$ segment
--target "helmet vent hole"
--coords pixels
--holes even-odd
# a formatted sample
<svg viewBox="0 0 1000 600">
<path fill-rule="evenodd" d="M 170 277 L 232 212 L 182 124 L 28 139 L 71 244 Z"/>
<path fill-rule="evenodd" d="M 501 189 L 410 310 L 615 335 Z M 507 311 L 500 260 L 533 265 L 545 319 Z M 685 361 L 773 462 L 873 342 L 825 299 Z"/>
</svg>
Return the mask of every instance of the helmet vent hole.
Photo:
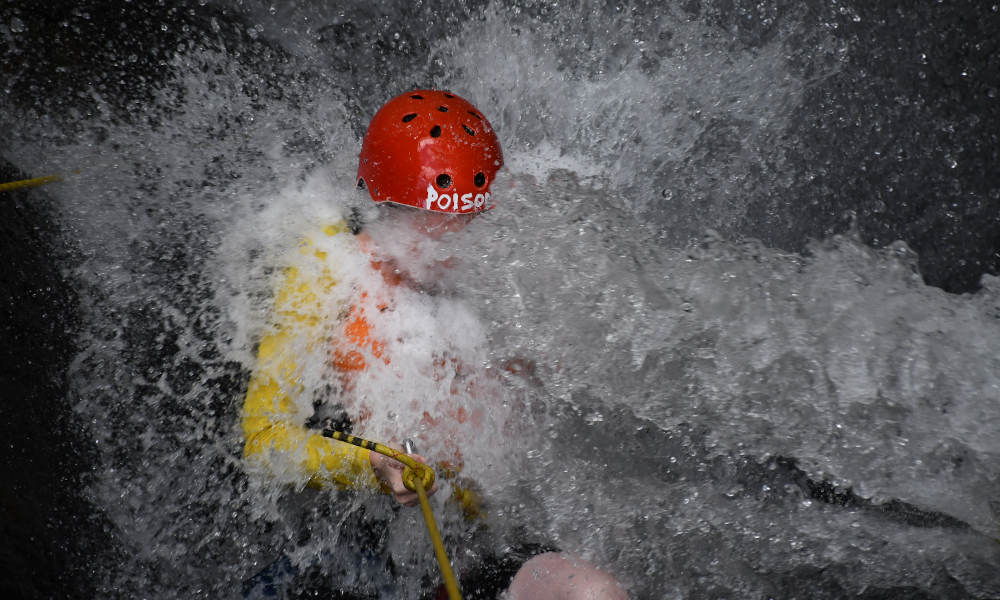
<svg viewBox="0 0 1000 600">
<path fill-rule="evenodd" d="M 468 135 L 473 136 L 475 135 L 475 133 L 471 128 L 466 125 L 463 124 L 463 128 Z"/>
<path fill-rule="evenodd" d="M 441 112 L 448 112 L 448 108 L 445 106 L 439 106 L 438 109 Z"/>
<path fill-rule="evenodd" d="M 486 177 L 482 172 L 478 172 L 474 177 L 474 183 L 476 187 L 482 187 L 486 182 Z"/>
<path fill-rule="evenodd" d="M 363 178 L 359 178 L 358 180 L 357 187 L 358 190 L 362 190 L 366 188 L 365 183 Z"/>
<path fill-rule="evenodd" d="M 411 113 L 402 117 L 402 122 L 406 123 L 412 120 L 417 117 L 417 113 Z"/>
<path fill-rule="evenodd" d="M 439 188 L 445 189 L 451 186 L 452 180 L 450 176 L 442 173 L 437 176 L 436 181 Z"/>
<path fill-rule="evenodd" d="M 444 93 L 444 96 L 448 98 L 454 98 L 455 96 L 451 94 L 447 93 Z"/>
<path fill-rule="evenodd" d="M 482 117 L 476 113 L 472 111 L 468 111 L 469 114 L 480 120 L 482 120 Z"/>
<path fill-rule="evenodd" d="M 413 99 L 422 100 L 423 98 L 423 96 L 415 94 L 410 96 Z"/>
<path fill-rule="evenodd" d="M 439 137 L 441 134 L 441 130 L 440 126 L 436 125 L 430 130 L 430 135 L 435 138 Z"/>
</svg>

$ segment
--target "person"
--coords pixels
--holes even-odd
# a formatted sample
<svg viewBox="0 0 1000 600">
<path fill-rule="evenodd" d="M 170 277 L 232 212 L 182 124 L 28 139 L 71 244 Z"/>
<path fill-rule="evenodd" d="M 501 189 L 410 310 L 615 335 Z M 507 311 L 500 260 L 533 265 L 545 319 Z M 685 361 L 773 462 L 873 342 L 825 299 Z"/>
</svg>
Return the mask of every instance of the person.
<svg viewBox="0 0 1000 600">
<path fill-rule="evenodd" d="M 417 496 L 402 484 L 403 464 L 368 449 L 330 439 L 308 425 L 316 421 L 305 395 L 305 372 L 316 369 L 334 371 L 334 390 L 344 427 L 371 422 L 375 411 L 357 392 L 360 376 L 372 369 L 393 369 L 392 357 L 374 329 L 372 315 L 389 310 L 386 289 L 403 288 L 425 292 L 436 284 L 430 272 L 442 266 L 435 260 L 415 268 L 391 257 L 371 255 L 375 242 L 365 227 L 356 220 L 325 225 L 299 246 L 299 264 L 288 267 L 274 301 L 272 328 L 260 340 L 255 364 L 244 401 L 242 421 L 245 460 L 274 474 L 307 479 L 309 486 L 383 490 L 403 506 L 417 505 Z M 491 184 L 503 164 L 502 148 L 490 123 L 474 105 L 452 92 L 420 88 L 392 98 L 372 118 L 361 147 L 357 183 L 377 205 L 390 214 L 389 224 L 378 229 L 383 237 L 440 239 L 444 234 L 461 230 L 477 215 L 492 208 Z M 508 586 L 509 600 L 541 598 L 618 600 L 627 596 L 614 577 L 587 562 L 559 552 L 546 544 L 533 544 L 488 572 L 498 590 Z M 336 292 L 343 269 L 330 263 L 330 245 L 352 238 L 368 261 L 369 284 L 345 286 L 346 291 Z M 450 382 L 475 390 L 475 384 L 460 361 L 441 359 L 429 377 L 443 379 L 442 370 L 450 370 Z M 477 419 L 465 406 L 451 407 L 432 415 L 424 411 L 425 424 L 437 425 L 447 418 L 459 423 Z M 453 495 L 471 516 L 477 509 L 477 495 L 453 477 Z M 461 471 L 460 448 L 452 447 L 446 471 Z M 477 582 L 472 597 L 489 597 Z M 344 308 L 330 307 L 330 298 Z M 410 454 L 423 463 L 422 455 Z"/>
</svg>

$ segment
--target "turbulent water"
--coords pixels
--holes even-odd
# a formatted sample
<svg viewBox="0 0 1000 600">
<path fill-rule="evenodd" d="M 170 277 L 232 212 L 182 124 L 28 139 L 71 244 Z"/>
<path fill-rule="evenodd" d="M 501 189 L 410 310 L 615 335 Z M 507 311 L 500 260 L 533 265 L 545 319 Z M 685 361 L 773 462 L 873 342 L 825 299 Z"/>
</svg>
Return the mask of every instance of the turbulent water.
<svg viewBox="0 0 1000 600">
<path fill-rule="evenodd" d="M 54 30 L 90 32 L 94 23 L 130 19 L 160 43 L 147 55 L 138 41 L 96 44 L 93 35 L 64 34 L 101 59 L 67 91 L 24 61 L 39 50 L 26 39 L 47 22 L 27 8 L 6 6 L 0 30 L 13 83 L 5 90 L 2 158 L 25 174 L 67 173 L 66 179 L 25 196 L 50 211 L 61 274 L 75 298 L 67 398 L 92 465 L 81 492 L 106 543 L 74 584 L 101 597 L 238 597 L 241 584 L 282 553 L 340 587 L 406 598 L 437 573 L 417 514 L 393 513 L 387 500 L 303 491 L 248 470 L 241 459 L 239 413 L 257 339 L 267 330 L 271 291 L 302 236 L 357 209 L 370 212 L 353 183 L 365 123 L 384 100 L 415 86 L 450 88 L 476 104 L 498 130 L 507 164 L 493 188 L 497 208 L 426 252 L 458 259 L 433 296 L 394 291 L 394 307 L 376 324 L 400 343 L 390 367 L 373 370 L 359 388 L 375 418 L 362 433 L 378 438 L 418 434 L 429 456 L 451 451 L 421 424 L 422 408 L 482 410 L 487 433 L 451 432 L 490 505 L 487 543 L 439 497 L 436 508 L 457 565 L 473 564 L 484 544 L 500 545 L 528 532 L 614 572 L 634 598 L 762 597 L 1000 597 L 1000 284 L 989 239 L 1000 231 L 997 177 L 984 174 L 998 91 L 982 66 L 997 9 L 968 7 L 945 15 L 971 30 L 963 59 L 916 52 L 935 48 L 930 9 L 877 13 L 841 2 L 822 7 L 736 3 L 420 3 L 393 9 L 301 3 L 226 2 L 144 10 L 128 4 L 72 9 Z M 360 521 L 391 518 L 381 541 L 401 569 L 393 586 L 357 569 L 344 545 L 365 545 Z M 439 381 L 413 386 L 441 355 L 458 355 L 484 372 L 480 394 L 450 394 Z M 345 282 L 364 278 L 364 262 L 352 248 L 332 245 Z M 319 358 L 303 380 L 314 398 L 330 383 Z M 879 71 L 905 47 L 915 52 L 896 74 Z M 965 116 L 948 104 L 969 78 Z M 951 84 L 936 98 L 923 87 L 928 77 Z"/>
</svg>

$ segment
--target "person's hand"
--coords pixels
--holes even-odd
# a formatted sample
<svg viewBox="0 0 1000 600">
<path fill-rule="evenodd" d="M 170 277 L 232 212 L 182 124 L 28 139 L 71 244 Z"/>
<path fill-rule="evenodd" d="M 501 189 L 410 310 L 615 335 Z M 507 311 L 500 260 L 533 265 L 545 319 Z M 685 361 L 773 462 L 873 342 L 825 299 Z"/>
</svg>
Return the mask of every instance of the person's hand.
<svg viewBox="0 0 1000 600">
<path fill-rule="evenodd" d="M 405 466 L 401 462 L 379 453 L 372 451 L 369 456 L 370 462 L 377 477 L 390 492 L 396 501 L 406 506 L 415 506 L 420 502 L 417 493 L 409 490 L 404 486 L 402 479 L 403 470 Z M 422 463 L 427 463 L 422 456 L 416 454 L 409 454 L 410 457 Z M 428 497 L 433 495 L 437 489 L 437 481 L 427 492 Z"/>
</svg>

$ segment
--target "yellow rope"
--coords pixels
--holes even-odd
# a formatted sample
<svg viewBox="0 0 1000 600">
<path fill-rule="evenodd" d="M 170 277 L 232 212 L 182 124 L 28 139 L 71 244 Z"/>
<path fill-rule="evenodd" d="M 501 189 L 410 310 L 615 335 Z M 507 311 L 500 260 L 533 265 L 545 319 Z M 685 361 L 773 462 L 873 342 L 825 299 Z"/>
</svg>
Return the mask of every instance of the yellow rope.
<svg viewBox="0 0 1000 600">
<path fill-rule="evenodd" d="M 23 180 L 5 183 L 0 184 L 0 192 L 4 192 L 19 189 L 23 189 L 41 186 L 48 183 L 62 180 L 62 176 L 58 174 L 54 174 L 46 176 Z"/>
<path fill-rule="evenodd" d="M 402 477 L 405 488 L 417 493 L 422 511 L 448 595 L 449 600 L 461 600 L 461 596 L 455 576 L 446 553 L 442 539 L 432 512 L 426 490 L 433 485 L 435 478 L 433 469 L 402 452 L 387 446 L 331 429 L 323 429 L 323 435 L 340 441 L 353 444 L 395 459 L 405 466 Z"/>
<path fill-rule="evenodd" d="M 453 572 L 431 509 L 427 495 L 424 487 L 419 479 L 415 479 L 414 486 L 419 498 L 422 511 L 435 553 L 444 581 L 449 600 L 461 600 L 461 596 L 455 576 Z M 404 485 L 406 480 L 404 471 Z"/>
</svg>

